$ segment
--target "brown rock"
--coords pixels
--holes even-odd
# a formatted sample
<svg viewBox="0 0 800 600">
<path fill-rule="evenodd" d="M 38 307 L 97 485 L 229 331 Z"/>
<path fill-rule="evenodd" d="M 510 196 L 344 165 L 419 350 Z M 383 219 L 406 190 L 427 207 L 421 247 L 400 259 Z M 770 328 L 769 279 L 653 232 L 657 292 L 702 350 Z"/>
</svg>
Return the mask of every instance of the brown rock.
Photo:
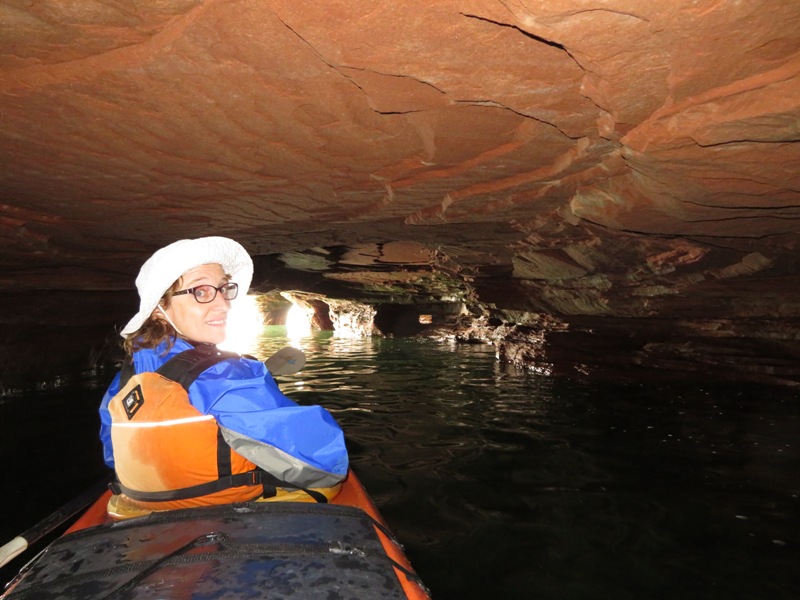
<svg viewBox="0 0 800 600">
<path fill-rule="evenodd" d="M 757 347 L 762 356 L 797 356 L 800 317 L 798 251 L 800 208 L 800 4 L 775 0 L 756 3 L 674 0 L 647 3 L 619 0 L 354 2 L 165 0 L 128 4 L 42 1 L 0 5 L 0 155 L 2 172 L 0 285 L 26 293 L 32 314 L 45 330 L 54 317 L 34 307 L 52 290 L 130 293 L 138 266 L 153 250 L 177 238 L 217 234 L 238 238 L 257 259 L 256 289 L 302 289 L 370 302 L 464 302 L 474 316 L 495 313 L 504 321 L 542 314 L 586 332 L 615 336 L 621 322 L 638 331 L 648 352 L 628 348 L 631 363 L 665 357 L 685 341 L 702 357 L 710 334 L 703 323 L 731 323 L 737 343 Z M 97 322 L 108 331 L 129 316 L 122 310 Z M 583 319 L 609 319 L 584 329 Z"/>
</svg>

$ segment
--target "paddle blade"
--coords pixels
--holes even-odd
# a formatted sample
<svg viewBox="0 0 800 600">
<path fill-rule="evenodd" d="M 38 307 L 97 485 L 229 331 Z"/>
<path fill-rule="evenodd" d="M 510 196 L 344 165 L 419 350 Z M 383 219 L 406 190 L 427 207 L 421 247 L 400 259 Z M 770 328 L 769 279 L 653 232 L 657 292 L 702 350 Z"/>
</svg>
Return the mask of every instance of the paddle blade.
<svg viewBox="0 0 800 600">
<path fill-rule="evenodd" d="M 2 567 L 12 560 L 28 548 L 28 541 L 21 536 L 17 536 L 9 542 L 0 547 L 0 567 Z"/>
<path fill-rule="evenodd" d="M 278 351 L 265 361 L 266 365 L 272 376 L 291 375 L 300 371 L 304 366 L 306 361 L 305 356 L 302 350 L 291 347 L 285 347 Z"/>
</svg>

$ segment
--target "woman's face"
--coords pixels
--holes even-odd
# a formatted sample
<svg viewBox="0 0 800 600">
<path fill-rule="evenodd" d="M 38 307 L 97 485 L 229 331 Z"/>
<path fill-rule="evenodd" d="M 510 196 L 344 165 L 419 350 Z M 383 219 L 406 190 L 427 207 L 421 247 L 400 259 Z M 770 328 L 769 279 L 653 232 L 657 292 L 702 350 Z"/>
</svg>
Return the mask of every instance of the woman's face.
<svg viewBox="0 0 800 600">
<path fill-rule="evenodd" d="M 217 293 L 213 301 L 206 303 L 201 303 L 196 300 L 193 294 L 184 294 L 171 297 L 170 306 L 164 310 L 182 335 L 192 341 L 214 344 L 218 344 L 224 341 L 226 336 L 226 322 L 227 314 L 230 308 L 230 301 L 226 300 L 221 293 Z M 202 285 L 211 285 L 217 288 L 227 282 L 228 278 L 219 264 L 205 264 L 187 271 L 181 278 L 181 290 L 192 288 Z"/>
</svg>

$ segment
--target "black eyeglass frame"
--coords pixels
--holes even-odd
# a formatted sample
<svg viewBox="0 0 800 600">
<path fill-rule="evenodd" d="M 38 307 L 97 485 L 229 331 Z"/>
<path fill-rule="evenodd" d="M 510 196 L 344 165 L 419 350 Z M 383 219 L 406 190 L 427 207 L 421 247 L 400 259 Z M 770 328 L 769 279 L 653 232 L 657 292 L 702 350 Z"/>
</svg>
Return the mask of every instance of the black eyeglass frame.
<svg viewBox="0 0 800 600">
<path fill-rule="evenodd" d="M 228 282 L 218 287 L 208 284 L 206 284 L 183 290 L 177 291 L 172 294 L 174 296 L 185 294 L 192 294 L 196 301 L 201 304 L 213 302 L 217 296 L 218 293 L 222 293 L 224 298 L 227 300 L 232 300 L 236 298 L 238 294 L 238 284 L 234 282 Z M 196 292 L 202 288 L 210 288 L 214 290 L 213 296 L 206 300 L 202 300 L 197 297 Z M 233 290 L 233 295 L 229 297 L 225 294 L 232 290 Z"/>
</svg>

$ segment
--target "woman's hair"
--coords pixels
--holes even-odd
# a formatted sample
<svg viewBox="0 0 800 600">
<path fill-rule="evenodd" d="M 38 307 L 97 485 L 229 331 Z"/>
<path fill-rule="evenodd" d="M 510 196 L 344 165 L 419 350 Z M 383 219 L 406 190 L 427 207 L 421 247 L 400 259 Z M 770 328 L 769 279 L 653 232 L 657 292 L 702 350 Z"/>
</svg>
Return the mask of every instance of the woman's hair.
<svg viewBox="0 0 800 600">
<path fill-rule="evenodd" d="M 164 319 L 151 314 L 139 329 L 125 338 L 123 343 L 123 347 L 127 356 L 131 357 L 136 350 L 147 348 L 155 348 L 163 341 L 167 341 L 166 353 L 174 344 L 177 334 L 174 328 Z M 174 293 L 180 289 L 182 281 L 182 276 L 172 284 L 159 301 L 159 306 L 165 309 L 169 307 Z"/>
</svg>

